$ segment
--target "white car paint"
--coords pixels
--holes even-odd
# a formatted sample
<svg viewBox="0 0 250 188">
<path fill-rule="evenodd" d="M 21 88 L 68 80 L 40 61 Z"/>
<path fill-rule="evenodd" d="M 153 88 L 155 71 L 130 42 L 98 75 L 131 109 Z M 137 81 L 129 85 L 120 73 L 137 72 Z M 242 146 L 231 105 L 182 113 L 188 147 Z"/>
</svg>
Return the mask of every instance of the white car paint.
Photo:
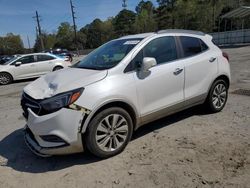
<svg viewBox="0 0 250 188">
<path fill-rule="evenodd" d="M 46 53 L 35 53 L 31 54 L 27 54 L 18 56 L 18 57 L 11 60 L 7 63 L 3 65 L 0 65 L 0 73 L 4 72 L 8 73 L 12 76 L 13 80 L 17 80 L 31 78 L 38 77 L 45 74 L 49 72 L 52 72 L 54 68 L 58 66 L 64 68 L 65 68 L 71 65 L 71 63 L 60 58 L 52 54 Z M 27 63 L 23 63 L 19 66 L 15 66 L 15 63 L 18 62 L 22 61 L 22 58 L 28 57 L 32 57 L 30 56 L 34 57 L 34 61 Z M 49 60 L 40 61 L 36 59 L 39 56 L 48 57 L 52 58 Z"/>
<path fill-rule="evenodd" d="M 123 102 L 132 107 L 136 116 L 136 120 L 135 129 L 149 121 L 163 117 L 159 114 L 153 115 L 164 109 L 178 105 L 178 108 L 173 108 L 173 112 L 186 107 L 190 106 L 190 100 L 192 105 L 203 103 L 213 82 L 220 76 L 225 75 L 230 82 L 230 69 L 229 64 L 222 54 L 221 50 L 211 42 L 212 37 L 208 35 L 202 35 L 186 32 L 175 32 L 150 33 L 123 37 L 119 39 L 134 39 L 142 37 L 144 39 L 138 44 L 123 58 L 119 64 L 112 68 L 107 70 L 94 70 L 71 68 L 51 73 L 41 77 L 24 88 L 24 93 L 36 100 L 43 100 L 67 91 L 79 88 L 84 87 L 84 91 L 75 103 L 73 104 L 81 108 L 77 110 L 73 108 L 63 108 L 56 112 L 49 114 L 40 116 L 36 114 L 29 109 L 27 126 L 35 136 L 37 144 L 28 137 L 28 144 L 34 152 L 40 155 L 47 155 L 71 153 L 83 151 L 82 142 L 82 136 L 86 129 L 91 119 L 100 108 L 111 102 Z M 166 36 L 188 36 L 198 38 L 204 41 L 208 47 L 206 51 L 191 57 L 177 59 L 170 63 L 160 64 L 151 68 L 149 72 L 145 75 L 139 71 L 124 72 L 125 68 L 137 54 L 142 49 L 152 40 Z M 41 135 L 50 135 L 52 134 L 57 136 L 68 142 L 67 146 L 54 148 L 55 143 L 49 142 L 46 143 L 38 137 Z M 178 75 L 172 74 L 179 69 L 183 69 Z M 210 62 L 211 58 L 215 58 L 214 62 Z"/>
</svg>

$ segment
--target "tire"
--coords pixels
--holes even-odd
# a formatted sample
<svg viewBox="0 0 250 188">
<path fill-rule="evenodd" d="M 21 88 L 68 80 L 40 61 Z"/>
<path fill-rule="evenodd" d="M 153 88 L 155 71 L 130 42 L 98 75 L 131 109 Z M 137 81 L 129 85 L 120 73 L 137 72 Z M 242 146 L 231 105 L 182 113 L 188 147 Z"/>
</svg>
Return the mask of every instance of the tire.
<svg viewBox="0 0 250 188">
<path fill-rule="evenodd" d="M 95 116 L 91 121 L 88 127 L 86 134 L 85 140 L 85 144 L 89 151 L 96 156 L 102 158 L 107 158 L 118 154 L 124 150 L 130 140 L 132 136 L 133 126 L 132 120 L 128 112 L 121 108 L 117 107 L 112 107 L 102 111 Z M 107 122 L 109 122 L 109 124 L 114 123 L 114 124 L 109 126 Z"/>
<path fill-rule="evenodd" d="M 205 103 L 205 105 L 210 112 L 214 113 L 219 112 L 224 108 L 227 101 L 228 95 L 228 85 L 224 80 L 220 79 L 214 82 L 211 87 Z"/>
<path fill-rule="evenodd" d="M 13 79 L 11 75 L 8 73 L 3 72 L 5 73 L 0 73 L 0 85 L 6 85 L 12 83 Z"/>
<path fill-rule="evenodd" d="M 54 67 L 53 71 L 56 71 L 62 69 L 64 68 L 61 66 L 58 66 Z"/>
</svg>

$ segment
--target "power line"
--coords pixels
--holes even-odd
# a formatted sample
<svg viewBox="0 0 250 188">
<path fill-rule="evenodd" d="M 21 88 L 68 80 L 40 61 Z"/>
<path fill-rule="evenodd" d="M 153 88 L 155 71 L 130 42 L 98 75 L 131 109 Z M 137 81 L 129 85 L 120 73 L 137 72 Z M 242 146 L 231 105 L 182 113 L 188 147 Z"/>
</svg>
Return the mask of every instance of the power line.
<svg viewBox="0 0 250 188">
<path fill-rule="evenodd" d="M 37 23 L 38 36 L 40 39 L 41 47 L 43 51 L 44 49 L 44 44 L 42 36 L 41 28 L 40 23 L 40 16 L 39 16 L 37 11 L 36 10 L 36 15 L 32 18 L 35 18 Z"/>
<path fill-rule="evenodd" d="M 72 0 L 70 0 L 71 11 L 72 15 L 73 23 L 74 30 L 75 42 L 75 46 L 78 54 L 77 40 L 77 34 L 76 29 L 75 18 L 76 20 L 74 8 L 75 8 L 73 5 Z"/>
</svg>

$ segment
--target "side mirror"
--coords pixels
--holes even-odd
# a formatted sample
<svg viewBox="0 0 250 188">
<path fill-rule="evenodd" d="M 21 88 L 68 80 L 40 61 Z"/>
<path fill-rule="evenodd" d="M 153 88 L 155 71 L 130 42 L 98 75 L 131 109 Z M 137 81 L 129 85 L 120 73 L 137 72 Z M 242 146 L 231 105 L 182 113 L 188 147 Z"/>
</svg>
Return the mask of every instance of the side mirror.
<svg viewBox="0 0 250 188">
<path fill-rule="evenodd" d="M 22 63 L 23 62 L 15 62 L 15 66 L 20 66 Z"/>
<path fill-rule="evenodd" d="M 143 72 L 147 72 L 150 68 L 154 67 L 157 63 L 155 58 L 149 57 L 145 57 L 144 56 L 143 61 L 141 65 L 141 69 Z"/>
</svg>

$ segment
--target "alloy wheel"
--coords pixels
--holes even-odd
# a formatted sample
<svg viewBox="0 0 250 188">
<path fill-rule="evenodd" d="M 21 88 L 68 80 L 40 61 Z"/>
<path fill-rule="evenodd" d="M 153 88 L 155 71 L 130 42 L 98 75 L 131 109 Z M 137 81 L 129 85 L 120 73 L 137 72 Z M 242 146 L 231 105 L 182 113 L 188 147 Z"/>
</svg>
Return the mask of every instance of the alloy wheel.
<svg viewBox="0 0 250 188">
<path fill-rule="evenodd" d="M 227 94 L 227 90 L 225 86 L 226 85 L 219 83 L 221 84 L 216 85 L 213 92 L 212 96 L 212 100 L 213 104 L 216 109 L 219 109 L 223 107 L 226 101 Z"/>
<path fill-rule="evenodd" d="M 0 84 L 4 85 L 9 83 L 10 81 L 10 77 L 4 74 L 0 74 Z"/>
<path fill-rule="evenodd" d="M 111 114 L 102 119 L 97 127 L 96 134 L 96 142 L 99 148 L 104 151 L 114 151 L 121 147 L 125 142 L 128 136 L 128 129 L 129 129 L 127 120 L 121 115 L 119 114 Z"/>
</svg>

